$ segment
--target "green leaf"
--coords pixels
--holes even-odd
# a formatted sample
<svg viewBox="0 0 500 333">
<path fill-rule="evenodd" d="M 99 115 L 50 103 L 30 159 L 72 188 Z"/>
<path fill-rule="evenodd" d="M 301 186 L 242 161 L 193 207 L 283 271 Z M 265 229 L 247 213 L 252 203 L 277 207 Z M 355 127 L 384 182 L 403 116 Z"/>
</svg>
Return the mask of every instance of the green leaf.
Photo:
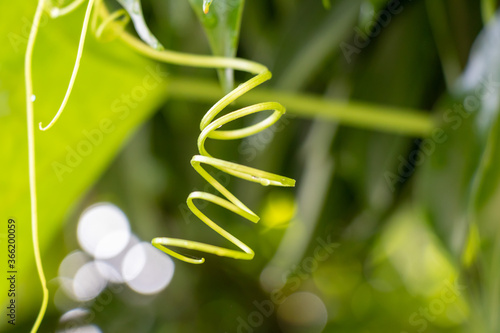
<svg viewBox="0 0 500 333">
<path fill-rule="evenodd" d="M 388 4 L 388 0 L 365 0 L 362 4 L 360 9 L 359 18 L 359 25 L 361 29 L 368 31 L 369 28 L 374 26 L 382 12 L 383 8 Z M 384 16 L 390 15 L 395 16 L 391 14 L 386 12 Z M 381 19 L 387 19 L 385 17 Z"/>
<path fill-rule="evenodd" d="M 497 315 L 500 308 L 500 235 L 498 227 L 498 217 L 500 213 L 500 153 L 500 50 L 500 13 L 492 18 L 476 43 L 465 77 L 468 81 L 468 88 L 474 88 L 475 93 L 480 95 L 481 109 L 478 115 L 476 124 L 482 145 L 479 164 L 475 172 L 470 193 L 470 201 L 468 213 L 472 231 L 478 229 L 481 243 L 477 266 L 481 273 L 478 283 L 484 290 L 480 296 L 485 310 L 479 312 L 475 315 L 487 326 L 490 331 L 497 331 L 500 327 L 500 320 Z M 469 238 L 473 239 L 473 232 Z"/>
<path fill-rule="evenodd" d="M 118 42 L 104 44 L 97 42 L 92 35 L 88 35 L 79 73 L 66 110 L 53 128 L 45 132 L 38 131 L 38 122 L 46 124 L 52 119 L 60 104 L 70 77 L 82 22 L 84 7 L 69 15 L 51 21 L 44 15 L 34 53 L 34 71 L 36 162 L 40 247 L 46 264 L 54 261 L 44 255 L 49 247 L 62 247 L 63 243 L 59 235 L 65 217 L 72 206 L 105 169 L 130 135 L 157 107 L 164 96 L 165 74 L 157 65 L 139 56 Z M 25 47 L 31 19 L 34 13 L 35 2 L 17 2 L 15 6 L 7 2 L 1 2 L 0 7 L 1 12 L 10 12 L 0 23 L 1 30 L 9 32 L 2 35 L 1 42 L 5 47 L 0 54 L 0 130 L 2 134 L 0 174 L 0 214 L 2 243 L 4 245 L 7 219 L 14 218 L 17 226 L 17 248 L 18 302 L 24 305 L 18 309 L 18 321 L 29 320 L 32 313 L 40 306 L 41 290 L 36 273 L 32 246 L 28 178 L 28 160 L 23 68 Z M 7 279 L 1 279 L 0 290 L 7 290 Z M 1 260 L 0 265 L 1 272 L 6 272 L 6 260 Z M 51 281 L 55 276 L 49 268 L 47 280 Z M 6 301 L 7 293 L 2 293 L 1 302 Z M 4 319 L 0 324 L 0 332 L 6 323 Z"/>
<path fill-rule="evenodd" d="M 485 28 L 477 38 L 471 52 L 467 67 L 456 86 L 454 99 L 442 103 L 439 119 L 441 124 L 437 130 L 444 130 L 445 142 L 441 144 L 437 143 L 430 138 L 429 146 L 436 146 L 427 156 L 429 160 L 421 175 L 421 199 L 425 202 L 432 221 L 439 234 L 457 258 L 463 254 L 472 241 L 477 243 L 474 223 L 478 223 L 480 238 L 492 236 L 493 221 L 480 216 L 483 210 L 497 194 L 500 177 L 496 162 L 500 161 L 499 135 L 500 85 L 500 48 L 490 46 L 500 44 L 500 22 L 497 17 L 494 22 Z M 466 262 L 469 266 L 473 261 L 468 250 Z"/>
<path fill-rule="evenodd" d="M 236 55 L 238 44 L 241 20 L 244 4 L 244 0 L 214 0 L 208 13 L 204 15 L 203 8 L 203 0 L 189 0 L 190 4 L 197 15 L 204 28 L 208 38 L 213 54 L 217 56 L 232 57 Z M 224 91 L 228 91 L 232 89 L 234 80 L 233 77 L 233 70 L 232 69 L 218 70 L 219 78 L 223 87 Z"/>
<path fill-rule="evenodd" d="M 476 126 L 479 137 L 483 146 L 480 163 L 475 174 L 475 185 L 472 190 L 472 198 L 473 202 L 471 209 L 475 212 L 480 212 L 488 202 L 495 196 L 500 178 L 500 171 L 493 163 L 500 161 L 500 149 L 498 140 L 500 139 L 500 119 L 499 115 L 500 107 L 500 48 L 491 46 L 500 44 L 500 18 L 497 14 L 492 23 L 488 26 L 477 40 L 467 69 L 464 75 L 464 83 L 465 89 L 479 97 L 482 106 L 476 119 Z"/>
</svg>

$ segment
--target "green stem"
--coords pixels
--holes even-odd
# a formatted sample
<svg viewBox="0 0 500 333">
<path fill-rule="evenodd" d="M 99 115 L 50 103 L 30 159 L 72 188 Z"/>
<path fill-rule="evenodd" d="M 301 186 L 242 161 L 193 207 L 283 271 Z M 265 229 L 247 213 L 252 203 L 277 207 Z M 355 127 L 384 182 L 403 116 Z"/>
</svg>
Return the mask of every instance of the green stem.
<svg viewBox="0 0 500 333">
<path fill-rule="evenodd" d="M 33 333 L 37 332 L 45 314 L 48 302 L 49 296 L 42 264 L 38 236 L 38 224 L 37 205 L 36 182 L 35 155 L 34 118 L 33 104 L 34 100 L 32 77 L 32 58 L 35 42 L 43 11 L 45 4 L 45 0 L 40 0 L 38 3 L 33 23 L 30 31 L 25 58 L 25 88 L 26 94 L 27 116 L 28 149 L 29 161 L 29 176 L 30 192 L 31 214 L 32 238 L 36 265 L 43 293 L 42 304 L 39 313 L 31 331 Z"/>
<path fill-rule="evenodd" d="M 346 38 L 352 34 L 352 29 L 355 24 L 359 14 L 360 0 L 345 0 L 335 5 L 334 9 L 320 28 L 308 42 L 296 52 L 291 62 L 286 65 L 286 71 L 282 73 L 276 85 L 281 88 L 297 91 L 308 84 L 311 80 L 313 74 L 317 73 L 324 64 L 327 58 L 336 55 L 340 50 L 339 46 Z"/>
<path fill-rule="evenodd" d="M 416 136 L 427 136 L 435 126 L 434 122 L 431 117 L 423 112 L 399 108 L 372 105 L 365 103 L 327 100 L 314 95 L 278 92 L 258 90 L 239 97 L 236 103 L 257 103 L 263 100 L 278 100 L 287 106 L 287 110 L 296 115 L 308 117 L 318 117 L 329 120 L 334 120 L 345 124 L 363 128 L 374 129 Z M 258 63 L 238 58 L 229 58 L 189 54 L 167 50 L 155 50 L 125 31 L 118 32 L 121 40 L 130 47 L 145 56 L 160 61 L 178 65 L 208 68 L 230 68 L 256 74 L 260 74 L 267 71 L 266 67 Z M 214 96 L 224 96 L 223 92 L 215 82 L 192 79 L 186 79 L 178 78 L 169 88 L 171 94 L 181 97 L 207 102 L 214 102 Z M 106 7 L 100 6 L 104 17 L 109 16 Z"/>
<path fill-rule="evenodd" d="M 390 107 L 358 102 L 338 101 L 311 94 L 282 92 L 266 89 L 257 89 L 242 96 L 237 100 L 235 104 L 251 104 L 268 100 L 275 100 L 286 106 L 288 113 L 303 117 L 316 117 L 341 123 L 347 125 L 401 134 L 426 137 L 435 126 L 433 118 L 424 112 L 410 109 Z M 174 77 L 167 88 L 173 98 L 187 99 L 210 103 L 223 93 L 219 85 L 214 81 L 181 77 Z"/>
<path fill-rule="evenodd" d="M 51 18 L 55 18 L 57 17 L 66 15 L 72 12 L 78 8 L 85 0 L 75 0 L 65 7 L 60 8 L 58 7 L 53 7 L 50 12 Z"/>
<path fill-rule="evenodd" d="M 266 67 L 258 63 L 244 59 L 198 55 L 190 54 L 167 50 L 155 50 L 133 36 L 126 32 L 121 32 L 120 37 L 124 43 L 136 51 L 141 54 L 152 59 L 176 65 L 196 67 L 207 68 L 231 68 L 237 70 L 248 72 L 252 74 L 259 74 L 266 71 Z"/>
</svg>

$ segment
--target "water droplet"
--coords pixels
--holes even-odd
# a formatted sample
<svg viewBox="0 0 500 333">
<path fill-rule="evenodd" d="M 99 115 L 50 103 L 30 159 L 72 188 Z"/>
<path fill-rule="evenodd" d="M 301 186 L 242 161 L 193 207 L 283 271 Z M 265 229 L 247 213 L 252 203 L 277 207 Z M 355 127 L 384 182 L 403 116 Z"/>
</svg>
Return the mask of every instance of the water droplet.
<svg viewBox="0 0 500 333">
<path fill-rule="evenodd" d="M 267 179 L 262 178 L 260 181 L 260 182 L 263 186 L 267 186 L 270 185 L 271 181 Z"/>
<path fill-rule="evenodd" d="M 57 7 L 53 7 L 50 11 L 50 16 L 53 18 L 57 18 L 60 14 L 60 9 Z"/>
<path fill-rule="evenodd" d="M 31 101 L 34 102 L 36 100 L 36 96 L 33 94 L 31 97 Z"/>
</svg>

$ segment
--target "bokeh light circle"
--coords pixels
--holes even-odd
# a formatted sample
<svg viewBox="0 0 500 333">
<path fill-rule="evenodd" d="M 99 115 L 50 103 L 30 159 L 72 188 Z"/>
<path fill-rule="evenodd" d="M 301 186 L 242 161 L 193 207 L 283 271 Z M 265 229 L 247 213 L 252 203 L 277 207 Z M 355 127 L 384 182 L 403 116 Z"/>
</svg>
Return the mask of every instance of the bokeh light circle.
<svg viewBox="0 0 500 333">
<path fill-rule="evenodd" d="M 84 251 L 99 259 L 106 259 L 111 258 L 119 254 L 129 242 L 131 234 L 129 222 L 125 214 L 117 206 L 107 203 L 101 203 L 90 207 L 82 214 L 78 223 L 77 232 L 78 241 Z"/>
<path fill-rule="evenodd" d="M 97 266 L 95 262 L 89 262 L 82 266 L 77 272 L 73 280 L 73 291 L 74 297 L 78 300 L 83 301 L 87 301 L 97 297 L 104 289 L 107 285 L 107 281 L 102 276 L 99 272 Z"/>
<path fill-rule="evenodd" d="M 102 333 L 102 331 L 98 326 L 94 325 L 87 325 L 83 326 L 69 329 L 67 330 L 63 330 L 62 333 Z"/>
<path fill-rule="evenodd" d="M 157 293 L 164 289 L 170 282 L 173 276 L 175 267 L 172 259 L 159 251 L 150 244 L 145 242 L 142 242 L 132 247 L 127 253 L 124 258 L 122 266 L 122 274 L 124 279 L 129 287 L 138 293 L 148 295 Z"/>
<path fill-rule="evenodd" d="M 321 333 L 325 327 L 328 320 L 328 313 L 324 302 L 315 294 L 308 292 L 296 292 L 287 297 L 283 303 L 279 307 L 277 311 L 278 322 L 283 332 L 304 333 Z"/>
</svg>

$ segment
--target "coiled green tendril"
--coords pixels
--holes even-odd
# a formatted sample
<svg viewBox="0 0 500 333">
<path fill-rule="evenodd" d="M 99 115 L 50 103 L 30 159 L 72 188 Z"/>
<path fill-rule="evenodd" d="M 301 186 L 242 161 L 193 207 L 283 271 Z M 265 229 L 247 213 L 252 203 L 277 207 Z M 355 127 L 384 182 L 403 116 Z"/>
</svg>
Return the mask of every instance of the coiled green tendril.
<svg viewBox="0 0 500 333">
<path fill-rule="evenodd" d="M 204 169 L 204 165 L 211 166 L 233 176 L 266 186 L 270 185 L 277 186 L 290 187 L 295 185 L 295 181 L 289 178 L 215 158 L 206 151 L 204 144 L 207 138 L 219 140 L 232 140 L 244 138 L 258 133 L 273 125 L 285 112 L 285 108 L 277 102 L 264 102 L 233 111 L 216 119 L 217 115 L 238 98 L 271 78 L 271 73 L 265 66 L 245 59 L 194 55 L 165 50 L 154 49 L 122 30 L 117 35 L 130 47 L 143 55 L 156 60 L 177 65 L 210 68 L 229 68 L 248 72 L 256 76 L 238 86 L 221 99 L 206 113 L 201 122 L 200 127 L 201 133 L 198 139 L 198 145 L 199 155 L 195 155 L 191 160 L 191 164 L 196 171 L 224 197 L 220 197 L 206 192 L 193 192 L 188 196 L 187 205 L 194 215 L 216 232 L 239 248 L 241 250 L 235 250 L 194 241 L 167 237 L 157 237 L 152 240 L 152 244 L 162 251 L 176 258 L 189 263 L 200 264 L 204 262 L 204 258 L 196 258 L 173 251 L 170 247 L 193 250 L 225 257 L 249 260 L 254 257 L 254 251 L 241 241 L 221 227 L 197 208 L 195 201 L 202 200 L 210 202 L 233 212 L 255 223 L 259 221 L 259 217 L 246 206 Z M 271 115 L 256 124 L 244 128 L 233 130 L 219 130 L 225 125 L 237 119 L 253 114 L 267 111 L 274 111 Z M 112 20 L 104 19 L 103 24 L 112 25 Z M 109 14 L 103 9 L 103 16 L 110 18 Z M 117 18 L 125 13 L 110 14 Z M 209 1 L 204 10 L 213 1 Z"/>
<path fill-rule="evenodd" d="M 207 138 L 219 140 L 231 140 L 244 138 L 256 134 L 273 125 L 285 112 L 285 108 L 277 102 L 264 102 L 233 111 L 215 119 L 218 114 L 242 95 L 271 78 L 271 74 L 265 66 L 244 59 L 194 55 L 152 48 L 135 37 L 124 31 L 123 26 L 129 22 L 126 11 L 122 9 L 110 14 L 100 0 L 89 0 L 84 20 L 75 63 L 70 81 L 62 103 L 55 116 L 46 127 L 39 124 L 40 130 L 44 131 L 51 128 L 58 120 L 66 106 L 74 84 L 83 52 L 83 48 L 93 8 L 98 5 L 98 11 L 94 10 L 91 25 L 94 34 L 100 39 L 105 29 L 111 27 L 117 36 L 126 44 L 138 52 L 150 58 L 172 64 L 208 68 L 228 68 L 248 72 L 256 76 L 237 87 L 217 102 L 204 116 L 200 125 L 201 134 L 198 138 L 199 155 L 195 155 L 191 161 L 193 168 L 219 192 L 224 198 L 205 192 L 193 192 L 188 196 L 187 205 L 194 214 L 216 232 L 238 247 L 240 251 L 188 240 L 164 237 L 153 238 L 152 244 L 163 252 L 186 262 L 199 264 L 204 262 L 204 258 L 195 258 L 173 251 L 170 247 L 189 249 L 230 258 L 250 260 L 254 257 L 254 251 L 241 241 L 218 225 L 196 207 L 195 200 L 204 200 L 220 206 L 256 223 L 260 218 L 246 206 L 204 169 L 203 165 L 209 165 L 230 175 L 266 186 L 270 185 L 289 187 L 295 185 L 295 181 L 289 178 L 212 157 L 206 150 L 204 144 Z M 37 268 L 43 291 L 43 299 L 40 311 L 31 332 L 37 332 L 45 313 L 49 297 L 42 265 L 38 241 L 37 201 L 36 190 L 33 90 L 32 75 L 32 59 L 35 42 L 43 11 L 48 8 L 52 19 L 67 14 L 75 10 L 85 0 L 75 0 L 64 8 L 48 7 L 46 0 L 39 0 L 29 37 L 25 60 L 26 92 L 29 162 L 31 210 L 32 214 L 32 234 Z M 225 125 L 237 119 L 256 113 L 267 111 L 274 111 L 267 118 L 254 125 L 234 130 L 219 130 Z M 207 13 L 212 0 L 203 0 L 203 11 Z M 98 26 L 99 15 L 103 19 Z"/>
</svg>

